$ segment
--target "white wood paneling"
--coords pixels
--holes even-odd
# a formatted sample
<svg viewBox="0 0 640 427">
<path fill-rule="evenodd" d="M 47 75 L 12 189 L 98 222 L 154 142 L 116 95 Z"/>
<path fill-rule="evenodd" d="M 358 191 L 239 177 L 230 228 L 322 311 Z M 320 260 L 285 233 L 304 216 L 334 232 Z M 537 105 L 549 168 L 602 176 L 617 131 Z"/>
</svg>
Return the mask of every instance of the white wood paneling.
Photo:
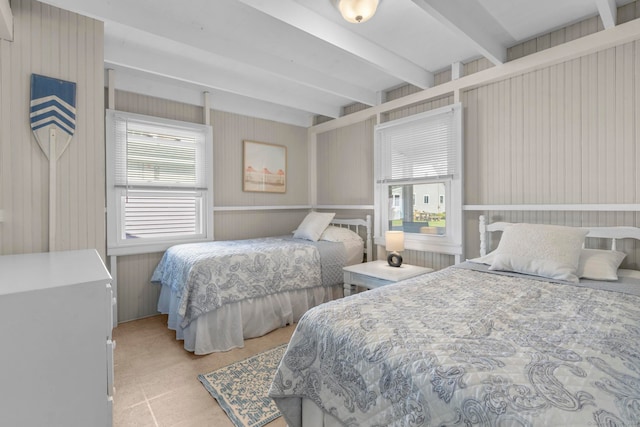
<svg viewBox="0 0 640 427">
<path fill-rule="evenodd" d="M 259 211 L 245 210 L 247 211 L 216 212 L 215 217 L 215 222 L 216 240 L 231 240 L 264 237 L 280 235 L 288 235 L 293 232 L 308 213 L 308 209 L 301 210 Z"/>
<path fill-rule="evenodd" d="M 634 69 L 634 42 L 512 78 L 507 82 L 497 82 L 466 91 L 463 96 L 466 112 L 466 204 L 635 203 L 635 149 L 632 88 L 637 84 Z"/>
<path fill-rule="evenodd" d="M 146 254 L 121 256 L 117 258 L 118 304 L 118 321 L 122 322 L 139 318 L 146 317 L 158 314 L 157 307 L 158 298 L 160 293 L 160 286 L 150 282 L 151 277 L 155 268 L 162 257 L 163 253 Z"/>
<path fill-rule="evenodd" d="M 520 58 L 527 55 L 544 50 L 575 39 L 603 30 L 604 28 L 598 16 L 595 16 L 587 19 L 556 30 L 552 32 L 515 45 L 507 49 L 507 57 L 509 61 Z"/>
<path fill-rule="evenodd" d="M 372 144 L 375 119 L 369 120 L 339 129 L 317 135 L 317 153 L 316 157 L 317 179 L 317 205 L 371 205 L 373 201 L 373 148 Z"/>
<path fill-rule="evenodd" d="M 0 191 L 0 208 L 5 212 L 5 220 L 0 225 L 0 254 L 11 254 L 48 251 L 48 160 L 41 151 L 30 129 L 29 120 L 30 77 L 32 72 L 77 83 L 76 117 L 76 131 L 68 147 L 57 164 L 56 234 L 58 238 L 56 250 L 95 248 L 105 260 L 104 184 L 103 49 L 103 26 L 101 22 L 30 0 L 14 0 L 11 5 L 14 17 L 14 42 L 0 41 Z"/>
<path fill-rule="evenodd" d="M 550 211 L 522 207 L 522 211 L 490 211 L 491 220 L 550 223 L 575 226 L 588 225 L 639 225 L 640 214 L 629 210 L 640 203 L 637 177 L 639 160 L 637 126 L 640 103 L 639 42 L 630 42 L 579 58 L 510 78 L 506 82 L 496 82 L 466 91 L 462 96 L 465 107 L 466 159 L 466 205 L 546 205 Z M 477 212 L 466 212 L 466 246 L 468 251 L 476 249 Z M 631 255 L 627 259 L 628 265 L 636 265 L 639 261 L 632 247 Z M 586 204 L 582 212 L 562 207 Z M 598 209 L 599 205 L 614 206 L 610 209 Z M 475 256 L 473 252 L 468 252 L 467 257 Z M 589 206 L 598 208 L 590 211 Z"/>
<path fill-rule="evenodd" d="M 168 119 L 199 123 L 203 123 L 203 111 L 202 107 L 178 102 L 165 100 L 157 98 L 124 91 L 115 90 L 115 110 L 140 114 Z M 117 80 L 119 74 L 115 71 L 115 79 Z"/>
<path fill-rule="evenodd" d="M 212 120 L 214 144 L 214 188 L 215 206 L 243 206 L 304 205 L 308 204 L 307 137 L 306 128 L 219 111 L 215 110 L 215 99 L 212 100 Z M 287 188 L 284 194 L 253 192 L 242 192 L 243 142 L 244 140 L 271 143 L 285 146 L 287 150 Z"/>
</svg>

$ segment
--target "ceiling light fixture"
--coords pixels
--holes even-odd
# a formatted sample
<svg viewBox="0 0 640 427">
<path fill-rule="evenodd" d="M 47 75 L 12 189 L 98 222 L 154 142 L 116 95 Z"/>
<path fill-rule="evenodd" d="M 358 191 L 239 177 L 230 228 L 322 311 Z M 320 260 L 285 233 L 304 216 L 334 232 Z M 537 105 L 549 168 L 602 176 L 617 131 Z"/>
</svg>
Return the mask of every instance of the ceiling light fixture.
<svg viewBox="0 0 640 427">
<path fill-rule="evenodd" d="M 367 21 L 375 14 L 379 1 L 377 0 L 338 0 L 338 9 L 345 20 L 352 23 L 361 23 Z"/>
</svg>

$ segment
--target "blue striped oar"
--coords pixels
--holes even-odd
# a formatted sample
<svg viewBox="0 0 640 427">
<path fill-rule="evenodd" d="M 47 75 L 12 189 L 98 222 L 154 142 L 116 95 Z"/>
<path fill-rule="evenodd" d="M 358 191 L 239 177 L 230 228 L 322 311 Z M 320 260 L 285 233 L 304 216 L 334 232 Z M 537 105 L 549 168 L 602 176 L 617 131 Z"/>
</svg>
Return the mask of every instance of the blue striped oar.
<svg viewBox="0 0 640 427">
<path fill-rule="evenodd" d="M 49 251 L 54 251 L 56 247 L 55 231 L 56 227 L 56 167 L 57 161 L 66 149 L 75 131 L 76 117 L 76 83 L 56 79 L 35 74 L 31 75 L 30 123 L 36 139 L 40 147 L 49 160 Z"/>
</svg>

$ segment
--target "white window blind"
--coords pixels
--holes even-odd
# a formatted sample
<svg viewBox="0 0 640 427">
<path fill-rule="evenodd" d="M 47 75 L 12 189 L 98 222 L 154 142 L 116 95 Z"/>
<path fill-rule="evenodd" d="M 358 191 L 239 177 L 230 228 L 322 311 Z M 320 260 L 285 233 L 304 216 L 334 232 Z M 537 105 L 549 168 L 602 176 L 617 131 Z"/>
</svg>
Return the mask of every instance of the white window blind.
<svg viewBox="0 0 640 427">
<path fill-rule="evenodd" d="M 110 250 L 118 252 L 115 248 L 128 248 L 142 246 L 156 250 L 177 243 L 212 239 L 212 189 L 209 181 L 212 176 L 212 152 L 210 127 L 192 123 L 180 122 L 110 110 L 107 113 L 108 172 L 108 183 L 111 187 L 108 205 L 108 242 Z M 117 254 L 139 252 L 121 252 Z"/>
<path fill-rule="evenodd" d="M 459 174 L 458 165 L 458 152 L 456 148 L 457 134 L 454 111 L 452 109 L 444 112 L 417 120 L 408 120 L 390 127 L 385 127 L 380 130 L 379 139 L 382 151 L 380 159 L 382 163 L 381 174 L 378 179 L 378 183 L 393 183 L 432 180 L 439 180 L 445 178 L 453 178 Z"/>
<path fill-rule="evenodd" d="M 149 193 L 134 191 L 129 191 L 123 198 L 125 217 L 125 238 L 135 238 L 168 237 L 198 234 L 202 227 L 200 220 L 201 216 L 200 198 L 198 193 L 178 193 L 174 195 L 167 195 L 160 193 Z"/>
<path fill-rule="evenodd" d="M 121 186 L 179 187 L 186 188 L 205 188 L 205 169 L 203 161 L 205 142 L 203 133 L 177 127 L 160 126 L 125 117 L 120 116 L 114 121 L 116 140 L 116 185 Z"/>
</svg>

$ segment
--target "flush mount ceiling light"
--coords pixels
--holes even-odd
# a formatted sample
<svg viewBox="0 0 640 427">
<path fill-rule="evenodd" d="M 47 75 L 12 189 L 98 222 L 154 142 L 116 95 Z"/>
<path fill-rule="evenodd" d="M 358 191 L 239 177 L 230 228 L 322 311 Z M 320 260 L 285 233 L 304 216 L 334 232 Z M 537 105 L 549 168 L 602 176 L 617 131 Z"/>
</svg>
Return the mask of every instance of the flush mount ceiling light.
<svg viewBox="0 0 640 427">
<path fill-rule="evenodd" d="M 377 0 L 337 0 L 338 9 L 345 20 L 352 23 L 361 23 L 367 21 L 375 14 L 379 1 Z"/>
</svg>

